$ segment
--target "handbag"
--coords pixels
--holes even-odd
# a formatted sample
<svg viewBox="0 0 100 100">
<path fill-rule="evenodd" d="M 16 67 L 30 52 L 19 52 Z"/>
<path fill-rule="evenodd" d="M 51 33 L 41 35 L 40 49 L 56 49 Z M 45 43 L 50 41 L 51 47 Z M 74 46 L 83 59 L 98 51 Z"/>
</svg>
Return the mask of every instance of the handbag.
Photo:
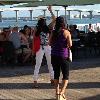
<svg viewBox="0 0 100 100">
<path fill-rule="evenodd" d="M 32 49 L 35 54 L 38 50 L 39 52 L 40 46 L 40 36 L 34 36 L 33 44 L 32 48 L 33 47 Z"/>
<path fill-rule="evenodd" d="M 71 63 L 72 61 L 72 52 L 70 48 L 68 50 L 68 58 Z"/>
</svg>

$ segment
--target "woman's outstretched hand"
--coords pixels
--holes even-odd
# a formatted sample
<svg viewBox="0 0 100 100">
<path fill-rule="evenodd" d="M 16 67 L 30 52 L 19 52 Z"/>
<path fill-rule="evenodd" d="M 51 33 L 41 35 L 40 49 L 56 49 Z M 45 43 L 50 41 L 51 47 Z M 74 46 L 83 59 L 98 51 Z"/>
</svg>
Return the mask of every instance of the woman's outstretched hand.
<svg viewBox="0 0 100 100">
<path fill-rule="evenodd" d="M 49 11 L 52 11 L 52 6 L 50 5 L 47 7 Z"/>
</svg>

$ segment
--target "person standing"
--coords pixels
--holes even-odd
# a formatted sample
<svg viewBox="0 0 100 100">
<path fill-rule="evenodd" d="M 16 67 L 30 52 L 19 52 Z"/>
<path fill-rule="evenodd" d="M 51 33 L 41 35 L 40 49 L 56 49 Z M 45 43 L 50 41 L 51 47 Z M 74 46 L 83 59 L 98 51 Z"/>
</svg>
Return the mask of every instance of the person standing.
<svg viewBox="0 0 100 100">
<path fill-rule="evenodd" d="M 51 29 L 51 26 L 55 19 L 55 18 L 52 12 L 51 6 L 49 6 L 48 9 L 49 10 L 51 14 L 53 19 L 51 23 L 47 26 L 46 21 L 46 19 L 45 18 L 41 18 L 39 19 L 36 27 L 34 31 L 33 40 L 34 43 L 34 36 L 40 36 L 40 41 L 41 39 L 40 44 L 40 48 L 36 53 L 36 63 L 34 71 L 34 79 L 35 87 L 38 87 L 37 82 L 38 84 L 39 71 L 42 61 L 44 53 L 46 57 L 46 58 L 49 71 L 50 75 L 50 80 L 52 85 L 54 77 L 54 75 L 53 66 L 52 68 L 51 59 L 51 48 L 48 44 L 49 38 L 50 33 L 49 28 Z M 34 54 L 34 49 L 33 52 Z"/>
<path fill-rule="evenodd" d="M 56 19 L 55 28 L 50 37 L 49 43 L 51 46 L 51 62 L 53 67 L 54 73 L 54 82 L 56 90 L 56 94 L 57 100 L 66 100 L 65 95 L 65 91 L 68 83 L 69 75 L 69 67 L 70 63 L 68 59 L 68 54 L 69 56 L 68 51 L 70 47 L 71 49 L 72 43 L 71 35 L 70 33 L 65 27 L 65 22 L 63 17 L 57 17 Z M 59 82 L 60 84 L 59 80 L 60 74 L 60 69 L 61 69 L 63 75 L 61 87 L 60 89 Z"/>
</svg>

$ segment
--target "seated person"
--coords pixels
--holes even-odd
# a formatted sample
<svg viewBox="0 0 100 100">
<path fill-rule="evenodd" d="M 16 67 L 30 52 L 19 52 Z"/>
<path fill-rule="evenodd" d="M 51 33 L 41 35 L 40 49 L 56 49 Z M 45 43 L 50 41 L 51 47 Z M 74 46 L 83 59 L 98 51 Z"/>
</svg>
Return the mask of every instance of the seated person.
<svg viewBox="0 0 100 100">
<path fill-rule="evenodd" d="M 25 63 L 31 55 L 32 54 L 31 50 L 29 46 L 29 43 L 28 38 L 29 38 L 28 34 L 25 34 L 27 33 L 23 30 L 20 30 L 19 33 L 20 33 L 21 43 L 21 48 L 23 49 L 23 53 L 27 54 L 26 55 L 23 60 L 23 63 Z"/>
<path fill-rule="evenodd" d="M 8 26 L 7 28 L 3 28 L 3 32 L 1 33 L 2 39 L 1 37 L 3 51 L 2 58 L 2 63 L 9 63 L 14 57 L 14 47 L 12 42 L 10 41 L 9 40 L 9 35 L 11 34 L 11 30 Z"/>
<path fill-rule="evenodd" d="M 92 24 L 89 24 L 88 33 L 93 32 L 95 32 L 95 30 L 93 30 Z"/>
<path fill-rule="evenodd" d="M 12 32 L 9 36 L 9 42 L 10 40 L 13 44 L 15 48 L 16 49 L 20 48 L 21 44 L 19 32 L 18 31 L 18 27 L 14 27 L 12 30 Z"/>
<path fill-rule="evenodd" d="M 11 29 L 9 28 L 3 28 L 3 32 L 1 33 L 2 37 L 2 41 L 9 41 L 9 36 L 11 33 Z"/>
</svg>

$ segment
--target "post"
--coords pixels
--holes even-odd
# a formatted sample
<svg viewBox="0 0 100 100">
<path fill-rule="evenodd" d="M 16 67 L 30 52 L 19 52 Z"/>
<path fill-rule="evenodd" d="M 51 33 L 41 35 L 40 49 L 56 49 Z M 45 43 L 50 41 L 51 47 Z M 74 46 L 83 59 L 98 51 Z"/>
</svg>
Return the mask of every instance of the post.
<svg viewBox="0 0 100 100">
<path fill-rule="evenodd" d="M 67 10 L 68 12 L 68 20 L 70 20 L 70 11 L 72 10 Z"/>
<path fill-rule="evenodd" d="M 57 13 L 57 17 L 60 15 L 58 14 L 59 10 L 55 10 Z"/>
<path fill-rule="evenodd" d="M 44 14 L 43 14 L 45 18 L 46 16 L 46 9 L 43 9 Z"/>
<path fill-rule="evenodd" d="M 80 19 L 82 19 L 82 11 L 79 11 L 80 15 L 79 16 Z"/>
<path fill-rule="evenodd" d="M 16 22 L 18 22 L 18 10 L 15 10 L 16 14 Z"/>
<path fill-rule="evenodd" d="M 30 14 L 30 19 L 32 22 L 33 18 L 32 14 L 33 10 L 29 10 Z"/>
<path fill-rule="evenodd" d="M 2 22 L 2 12 L 4 11 L 0 11 L 0 22 Z"/>
<path fill-rule="evenodd" d="M 90 14 L 90 19 L 94 18 L 93 17 L 93 13 L 92 15 L 93 11 L 88 11 Z"/>
<path fill-rule="evenodd" d="M 67 18 L 66 9 L 68 6 L 64 5 L 66 6 L 63 6 L 65 10 L 65 19 L 65 23 L 67 23 L 67 19 L 66 18 Z"/>
</svg>

